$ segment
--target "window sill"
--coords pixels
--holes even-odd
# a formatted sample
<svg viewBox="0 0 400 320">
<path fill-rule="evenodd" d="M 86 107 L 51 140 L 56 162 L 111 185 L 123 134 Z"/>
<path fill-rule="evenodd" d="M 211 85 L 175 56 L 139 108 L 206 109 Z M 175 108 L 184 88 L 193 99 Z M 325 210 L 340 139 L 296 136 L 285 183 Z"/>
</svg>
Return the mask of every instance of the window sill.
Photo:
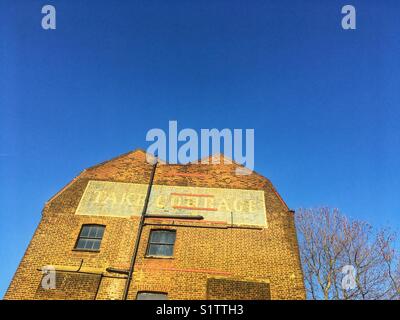
<svg viewBox="0 0 400 320">
<path fill-rule="evenodd" d="M 85 252 L 94 253 L 99 253 L 100 251 L 101 250 L 97 250 L 83 249 L 72 249 L 73 252 L 78 252 L 87 253 Z"/>
<path fill-rule="evenodd" d="M 174 259 L 174 257 L 172 256 L 160 256 L 146 255 L 145 258 L 154 259 Z"/>
</svg>

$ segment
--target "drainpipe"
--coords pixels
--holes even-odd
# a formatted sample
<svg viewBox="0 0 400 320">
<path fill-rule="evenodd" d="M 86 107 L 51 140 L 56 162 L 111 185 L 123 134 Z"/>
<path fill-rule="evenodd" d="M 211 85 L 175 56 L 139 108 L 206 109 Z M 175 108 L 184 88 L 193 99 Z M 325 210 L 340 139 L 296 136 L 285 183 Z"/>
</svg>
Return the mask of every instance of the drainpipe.
<svg viewBox="0 0 400 320">
<path fill-rule="evenodd" d="M 134 266 L 136 259 L 141 236 L 143 228 L 145 217 L 147 210 L 154 178 L 158 162 L 156 157 L 153 165 L 150 180 L 148 187 L 144 205 L 142 211 L 137 234 L 133 253 L 131 259 L 129 271 L 123 294 L 123 300 L 127 300 L 129 289 L 130 284 L 133 278 Z"/>
</svg>

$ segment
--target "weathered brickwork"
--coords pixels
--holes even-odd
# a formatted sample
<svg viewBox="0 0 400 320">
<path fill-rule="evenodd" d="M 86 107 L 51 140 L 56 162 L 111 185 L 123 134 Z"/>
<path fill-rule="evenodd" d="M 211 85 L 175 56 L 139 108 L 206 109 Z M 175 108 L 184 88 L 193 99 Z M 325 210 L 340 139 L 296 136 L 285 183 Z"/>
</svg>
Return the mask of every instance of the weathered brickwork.
<svg viewBox="0 0 400 320">
<path fill-rule="evenodd" d="M 172 218 L 146 218 L 128 297 L 135 300 L 139 291 L 168 293 L 168 299 L 305 299 L 305 294 L 293 215 L 269 181 L 256 173 L 249 175 L 235 175 L 236 164 L 222 163 L 218 165 L 195 164 L 183 165 L 159 164 L 155 175 L 154 184 L 160 185 L 259 190 L 264 190 L 267 227 L 240 226 L 203 220 L 187 220 Z M 139 216 L 122 217 L 79 215 L 75 213 L 89 180 L 148 184 L 152 168 L 146 161 L 144 151 L 137 150 L 85 170 L 45 204 L 42 214 L 42 218 L 8 289 L 4 299 L 122 299 L 125 281 L 125 274 L 110 272 L 106 268 L 128 270 L 139 223 Z M 145 257 L 150 231 L 156 229 L 177 230 L 173 256 L 169 258 L 155 258 Z M 83 224 L 98 224 L 106 226 L 99 252 L 85 252 L 74 249 Z M 57 273 L 57 289 L 45 290 L 39 288 L 43 275 L 40 269 L 47 265 L 55 266 Z"/>
<path fill-rule="evenodd" d="M 270 292 L 269 283 L 239 280 L 231 280 L 215 278 L 209 278 L 207 284 L 207 299 L 211 300 L 215 299 L 219 300 L 221 297 L 229 299 L 238 300 L 251 300 L 255 299 L 270 300 Z M 230 292 L 230 296 L 226 295 Z"/>
<path fill-rule="evenodd" d="M 85 300 L 94 300 L 96 297 L 97 289 L 100 284 L 101 275 L 97 275 L 81 273 L 63 272 L 58 272 L 56 278 L 56 286 L 54 290 L 47 290 L 42 287 L 41 283 L 39 284 L 35 294 L 34 299 L 46 300 L 51 299 L 69 300 L 78 297 Z M 75 294 L 71 294 L 72 291 Z"/>
</svg>

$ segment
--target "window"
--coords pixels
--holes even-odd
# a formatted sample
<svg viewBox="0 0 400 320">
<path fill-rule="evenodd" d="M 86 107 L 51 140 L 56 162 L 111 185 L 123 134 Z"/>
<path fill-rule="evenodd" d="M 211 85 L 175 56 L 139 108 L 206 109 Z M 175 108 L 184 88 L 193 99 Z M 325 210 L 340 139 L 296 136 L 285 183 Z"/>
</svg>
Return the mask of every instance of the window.
<svg viewBox="0 0 400 320">
<path fill-rule="evenodd" d="M 168 300 L 167 294 L 165 293 L 147 292 L 139 292 L 137 295 L 136 301 L 137 300 Z"/>
<path fill-rule="evenodd" d="M 83 225 L 77 242 L 75 248 L 75 249 L 80 250 L 84 250 L 95 251 L 99 250 L 101 241 L 104 233 L 105 226 L 97 225 Z"/>
<path fill-rule="evenodd" d="M 173 256 L 173 250 L 176 237 L 176 232 L 173 230 L 152 230 L 150 234 L 149 242 L 147 252 L 147 256 Z"/>
</svg>

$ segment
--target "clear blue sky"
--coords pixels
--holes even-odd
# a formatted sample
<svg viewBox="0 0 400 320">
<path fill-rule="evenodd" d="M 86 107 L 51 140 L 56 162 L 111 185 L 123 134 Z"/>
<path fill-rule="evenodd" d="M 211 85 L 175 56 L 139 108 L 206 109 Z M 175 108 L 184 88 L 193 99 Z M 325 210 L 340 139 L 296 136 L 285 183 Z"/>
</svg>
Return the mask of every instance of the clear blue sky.
<svg viewBox="0 0 400 320">
<path fill-rule="evenodd" d="M 138 147 L 146 148 L 145 135 L 149 129 L 158 127 L 167 129 L 169 120 L 178 120 L 179 128 L 255 128 L 255 169 L 270 179 L 292 209 L 325 205 L 339 208 L 352 217 L 369 220 L 373 225 L 399 227 L 400 195 L 400 4 L 399 0 L 303 1 L 289 0 L 237 1 L 233 0 L 187 1 L 88 1 L 53 0 L 41 1 L 6 0 L 0 5 L 0 297 L 4 293 L 40 219 L 44 203 L 83 169 Z M 341 27 L 341 6 L 352 3 L 357 9 L 357 31 L 344 31 Z M 57 30 L 48 32 L 41 28 L 41 6 L 52 3 L 57 9 Z"/>
</svg>

